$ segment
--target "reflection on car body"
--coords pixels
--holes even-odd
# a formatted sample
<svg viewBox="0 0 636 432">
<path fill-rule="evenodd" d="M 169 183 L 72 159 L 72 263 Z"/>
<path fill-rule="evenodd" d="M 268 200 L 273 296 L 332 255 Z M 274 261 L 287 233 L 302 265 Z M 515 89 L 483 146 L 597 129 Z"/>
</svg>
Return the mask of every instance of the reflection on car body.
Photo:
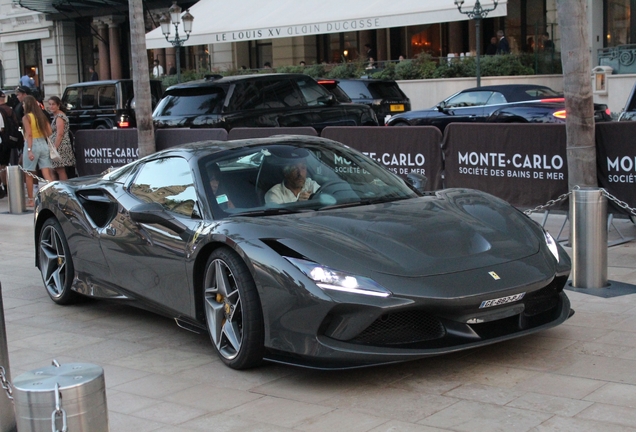
<svg viewBox="0 0 636 432">
<path fill-rule="evenodd" d="M 314 127 L 318 132 L 327 126 L 369 126 L 378 124 L 374 113 L 368 106 L 352 104 L 341 104 L 309 76 L 301 74 L 261 74 L 224 77 L 213 75 L 205 79 L 172 86 L 166 90 L 164 97 L 153 113 L 154 125 L 159 128 L 186 127 L 217 127 L 229 130 L 236 127 L 284 127 L 307 126 Z"/>
<path fill-rule="evenodd" d="M 158 152 L 104 175 L 51 183 L 41 188 L 35 202 L 35 258 L 49 296 L 55 303 L 68 304 L 81 295 L 126 302 L 173 317 L 182 327 L 209 332 L 215 350 L 226 365 L 238 369 L 257 366 L 263 359 L 318 368 L 345 368 L 409 360 L 484 345 L 536 332 L 563 323 L 572 313 L 563 288 L 570 272 L 570 260 L 562 248 L 537 224 L 504 201 L 475 190 L 451 189 L 425 195 L 363 154 L 338 143 L 317 137 L 278 136 L 250 140 L 192 143 Z M 265 202 L 265 193 L 284 179 L 283 167 L 300 162 L 306 165 L 307 175 L 321 186 L 306 200 L 278 204 Z M 225 186 L 223 192 L 234 207 L 219 205 L 210 176 Z"/>
<path fill-rule="evenodd" d="M 386 124 L 390 126 L 418 126 L 433 125 L 443 131 L 448 124 L 458 122 L 537 123 L 564 123 L 566 117 L 565 102 L 562 94 L 558 93 L 546 86 L 532 85 L 511 84 L 509 85 L 485 86 L 463 90 L 442 101 L 434 107 L 426 110 L 418 110 L 392 116 Z M 608 107 L 603 104 L 594 104 L 594 110 L 595 121 L 611 121 L 611 116 Z"/>
</svg>

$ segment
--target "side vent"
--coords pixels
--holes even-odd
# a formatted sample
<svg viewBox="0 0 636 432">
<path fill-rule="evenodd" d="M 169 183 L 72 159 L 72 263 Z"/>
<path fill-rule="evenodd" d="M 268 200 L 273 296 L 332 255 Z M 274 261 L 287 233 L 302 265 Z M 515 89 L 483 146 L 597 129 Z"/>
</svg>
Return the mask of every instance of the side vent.
<svg viewBox="0 0 636 432">
<path fill-rule="evenodd" d="M 293 258 L 303 259 L 307 259 L 306 257 L 285 245 L 281 243 L 276 239 L 259 239 L 269 247 L 280 255 Z"/>
</svg>

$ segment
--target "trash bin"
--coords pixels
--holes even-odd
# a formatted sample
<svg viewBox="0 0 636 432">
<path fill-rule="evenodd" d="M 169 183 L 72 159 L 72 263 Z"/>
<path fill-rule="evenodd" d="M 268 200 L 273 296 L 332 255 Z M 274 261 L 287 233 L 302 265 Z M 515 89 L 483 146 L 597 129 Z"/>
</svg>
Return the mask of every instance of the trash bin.
<svg viewBox="0 0 636 432">
<path fill-rule="evenodd" d="M 108 432 L 108 422 L 104 375 L 103 369 L 97 365 L 85 363 L 71 363 L 60 365 L 55 362 L 53 366 L 45 367 L 27 372 L 14 379 L 13 390 L 17 426 L 19 432 L 49 432 L 53 430 L 63 430 L 65 424 L 69 432 L 77 431 Z"/>
</svg>

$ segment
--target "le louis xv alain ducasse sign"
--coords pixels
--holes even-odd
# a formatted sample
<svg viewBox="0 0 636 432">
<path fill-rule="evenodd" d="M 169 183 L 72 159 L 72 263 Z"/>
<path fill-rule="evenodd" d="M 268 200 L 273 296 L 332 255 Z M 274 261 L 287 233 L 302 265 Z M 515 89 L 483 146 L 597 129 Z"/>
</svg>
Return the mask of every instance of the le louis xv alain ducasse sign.
<svg viewBox="0 0 636 432">
<path fill-rule="evenodd" d="M 214 39 L 212 43 L 219 42 L 233 42 L 247 40 L 264 39 L 319 34 L 376 29 L 381 28 L 381 18 L 372 18 L 318 23 L 303 25 L 277 27 L 226 32 L 214 34 Z"/>
</svg>

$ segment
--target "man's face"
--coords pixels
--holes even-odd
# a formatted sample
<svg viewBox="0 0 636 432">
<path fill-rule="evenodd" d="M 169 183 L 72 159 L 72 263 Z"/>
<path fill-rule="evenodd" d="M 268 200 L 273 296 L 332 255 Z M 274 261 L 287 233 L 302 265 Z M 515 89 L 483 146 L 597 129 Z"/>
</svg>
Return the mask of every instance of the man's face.
<svg viewBox="0 0 636 432">
<path fill-rule="evenodd" d="M 307 167 L 305 162 L 299 162 L 291 166 L 290 166 L 286 173 L 285 177 L 285 181 L 287 185 L 290 189 L 301 189 L 304 185 L 306 180 L 307 174 Z"/>
<path fill-rule="evenodd" d="M 26 95 L 26 93 L 18 92 L 16 92 L 16 96 L 19 101 L 22 102 L 24 99 Z"/>
</svg>

